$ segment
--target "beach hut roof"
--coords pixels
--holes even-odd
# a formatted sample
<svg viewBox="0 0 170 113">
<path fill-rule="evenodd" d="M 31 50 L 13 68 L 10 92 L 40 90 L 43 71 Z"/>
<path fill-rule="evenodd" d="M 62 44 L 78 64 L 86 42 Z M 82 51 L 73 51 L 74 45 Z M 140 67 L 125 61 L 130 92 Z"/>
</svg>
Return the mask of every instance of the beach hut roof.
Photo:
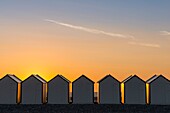
<svg viewBox="0 0 170 113">
<path fill-rule="evenodd" d="M 136 77 L 142 81 L 145 82 L 145 81 L 140 78 L 136 75 L 132 76 L 133 75 L 130 76 L 124 80 L 123 79 L 122 83 L 126 83 L 127 82 L 131 79 L 135 77 Z"/>
<path fill-rule="evenodd" d="M 74 79 L 73 83 L 77 81 L 78 80 L 83 77 L 86 78 L 86 79 L 94 84 L 95 82 L 90 79 L 84 75 L 81 76 L 75 80 Z"/>
<path fill-rule="evenodd" d="M 65 81 L 69 83 L 71 83 L 71 81 L 70 81 L 62 75 L 58 75 L 56 76 L 49 81 L 49 82 L 53 80 L 58 77 L 59 77 Z"/>
<path fill-rule="evenodd" d="M 99 83 L 103 81 L 109 77 L 110 77 L 120 83 L 120 81 L 119 81 L 111 75 L 109 75 L 111 74 L 107 75 L 96 83 Z"/>
<path fill-rule="evenodd" d="M 20 79 L 13 74 L 8 74 L 6 75 L 2 78 L 2 79 L 6 77 L 8 77 L 15 81 L 15 82 L 20 83 L 22 82 Z"/>
<path fill-rule="evenodd" d="M 43 78 L 36 74 L 33 74 L 27 78 L 23 81 L 21 82 L 24 82 L 30 78 L 32 77 L 36 79 L 42 83 L 45 84 L 43 83 L 47 83 L 46 80 L 43 79 Z"/>
<path fill-rule="evenodd" d="M 38 75 L 33 75 L 34 77 L 43 83 L 47 83 L 46 80 L 45 80 L 41 77 Z"/>
<path fill-rule="evenodd" d="M 150 84 L 151 83 L 157 79 L 161 77 L 162 77 L 168 81 L 170 82 L 169 79 L 166 78 L 162 75 L 156 76 L 158 75 L 154 75 L 154 76 L 147 80 L 146 83 Z"/>
<path fill-rule="evenodd" d="M 146 83 L 150 83 L 159 77 L 160 76 L 155 75 L 153 76 L 146 81 Z"/>
</svg>

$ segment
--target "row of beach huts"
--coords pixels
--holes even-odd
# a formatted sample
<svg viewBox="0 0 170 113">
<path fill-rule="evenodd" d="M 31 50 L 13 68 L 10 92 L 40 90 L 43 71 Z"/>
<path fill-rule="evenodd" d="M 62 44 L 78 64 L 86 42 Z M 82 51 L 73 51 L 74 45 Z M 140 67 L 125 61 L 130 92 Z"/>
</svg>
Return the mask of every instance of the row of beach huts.
<svg viewBox="0 0 170 113">
<path fill-rule="evenodd" d="M 72 91 L 70 94 L 70 86 L 71 82 L 62 75 L 58 75 L 56 76 L 48 82 L 47 82 L 42 78 L 38 75 L 32 75 L 23 81 L 14 75 L 9 74 L 0 79 L 0 104 L 96 104 L 94 103 L 103 104 L 140 104 L 163 105 L 170 105 L 170 82 L 168 79 L 161 75 L 158 76 L 156 75 L 150 78 L 149 80 L 145 81 L 135 75 L 134 76 L 130 76 L 126 79 L 121 82 L 116 79 L 110 75 L 105 76 L 104 78 L 98 81 L 98 95 L 94 91 L 94 82 L 84 75 L 81 76 L 72 82 Z"/>
</svg>

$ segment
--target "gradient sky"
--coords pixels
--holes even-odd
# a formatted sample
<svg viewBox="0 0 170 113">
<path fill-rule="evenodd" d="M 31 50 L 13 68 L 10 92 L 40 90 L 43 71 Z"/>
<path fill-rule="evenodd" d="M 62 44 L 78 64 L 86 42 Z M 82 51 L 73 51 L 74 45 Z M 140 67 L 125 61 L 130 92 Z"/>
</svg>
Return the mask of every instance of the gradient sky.
<svg viewBox="0 0 170 113">
<path fill-rule="evenodd" d="M 111 74 L 119 80 L 121 81 L 130 75 L 136 74 L 140 77 L 145 80 L 156 74 L 163 74 L 168 78 L 170 78 L 170 7 L 170 0 L 0 0 L 0 77 L 2 77 L 8 73 L 14 74 L 23 80 L 31 74 L 38 74 L 47 80 L 52 78 L 57 74 L 61 74 L 63 75 L 72 81 L 82 74 L 86 75 L 96 82 L 107 74 Z"/>
</svg>

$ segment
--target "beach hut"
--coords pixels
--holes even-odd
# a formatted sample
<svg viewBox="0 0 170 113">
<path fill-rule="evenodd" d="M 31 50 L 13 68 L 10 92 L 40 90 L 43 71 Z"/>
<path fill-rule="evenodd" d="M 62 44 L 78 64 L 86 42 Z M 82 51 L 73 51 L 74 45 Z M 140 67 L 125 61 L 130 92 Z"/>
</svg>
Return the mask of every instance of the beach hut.
<svg viewBox="0 0 170 113">
<path fill-rule="evenodd" d="M 72 93 L 73 101 L 72 99 L 74 105 L 75 104 L 93 104 L 94 102 L 94 82 L 84 75 L 81 76 L 74 81 L 73 80 L 72 88 L 72 92 L 73 94 Z"/>
<path fill-rule="evenodd" d="M 130 76 L 126 79 L 123 81 L 122 82 L 122 83 L 124 87 L 124 92 L 123 90 L 124 94 L 123 94 L 124 96 L 124 104 L 146 104 L 146 88 L 145 81 L 144 81 L 140 78 L 138 76 L 134 75 L 135 76 Z"/>
<path fill-rule="evenodd" d="M 0 92 L 1 90 L 0 95 L 0 104 L 15 104 L 20 103 L 20 96 L 21 92 L 20 94 L 21 89 L 20 91 L 21 87 L 21 80 L 14 75 L 8 74 L 7 75 L 3 77 L 0 81 Z"/>
<path fill-rule="evenodd" d="M 56 76 L 48 82 L 48 104 L 68 104 L 69 102 L 69 87 L 70 81 L 63 76 L 62 75 L 58 75 Z"/>
<path fill-rule="evenodd" d="M 99 81 L 98 80 L 99 86 L 99 103 L 102 104 L 119 104 L 121 103 L 120 96 L 120 82 L 112 76 L 110 75 L 108 75 L 106 76 Z"/>
<path fill-rule="evenodd" d="M 21 102 L 23 104 L 39 104 L 46 103 L 47 93 L 47 84 L 45 80 L 38 75 L 32 75 L 26 79 L 22 82 L 22 90 L 21 95 L 22 93 Z"/>
<path fill-rule="evenodd" d="M 156 76 L 156 75 L 152 77 L 146 81 L 147 85 L 148 85 L 149 101 L 150 104 L 159 105 L 170 105 L 170 81 L 162 75 L 158 76 Z"/>
</svg>

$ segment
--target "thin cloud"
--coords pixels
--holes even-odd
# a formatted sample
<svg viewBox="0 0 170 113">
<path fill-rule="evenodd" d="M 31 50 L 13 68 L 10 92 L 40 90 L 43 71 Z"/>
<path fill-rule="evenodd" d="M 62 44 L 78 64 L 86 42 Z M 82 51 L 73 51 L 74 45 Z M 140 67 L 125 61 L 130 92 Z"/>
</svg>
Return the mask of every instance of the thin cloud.
<svg viewBox="0 0 170 113">
<path fill-rule="evenodd" d="M 48 19 L 44 19 L 44 21 L 45 21 L 57 24 L 63 26 L 70 28 L 79 30 L 91 33 L 96 34 L 100 34 L 112 37 L 115 37 L 127 39 L 135 39 L 134 36 L 121 34 L 116 33 L 112 33 L 100 30 L 96 29 L 86 28 L 87 27 L 78 26 L 70 24 L 60 22 L 53 20 Z"/>
<path fill-rule="evenodd" d="M 145 43 L 132 42 L 129 42 L 129 44 L 134 45 L 142 46 L 146 47 L 159 48 L 160 48 L 160 45 L 157 44 Z"/>
<path fill-rule="evenodd" d="M 168 31 L 160 31 L 161 35 L 170 36 L 170 32 Z"/>
</svg>

